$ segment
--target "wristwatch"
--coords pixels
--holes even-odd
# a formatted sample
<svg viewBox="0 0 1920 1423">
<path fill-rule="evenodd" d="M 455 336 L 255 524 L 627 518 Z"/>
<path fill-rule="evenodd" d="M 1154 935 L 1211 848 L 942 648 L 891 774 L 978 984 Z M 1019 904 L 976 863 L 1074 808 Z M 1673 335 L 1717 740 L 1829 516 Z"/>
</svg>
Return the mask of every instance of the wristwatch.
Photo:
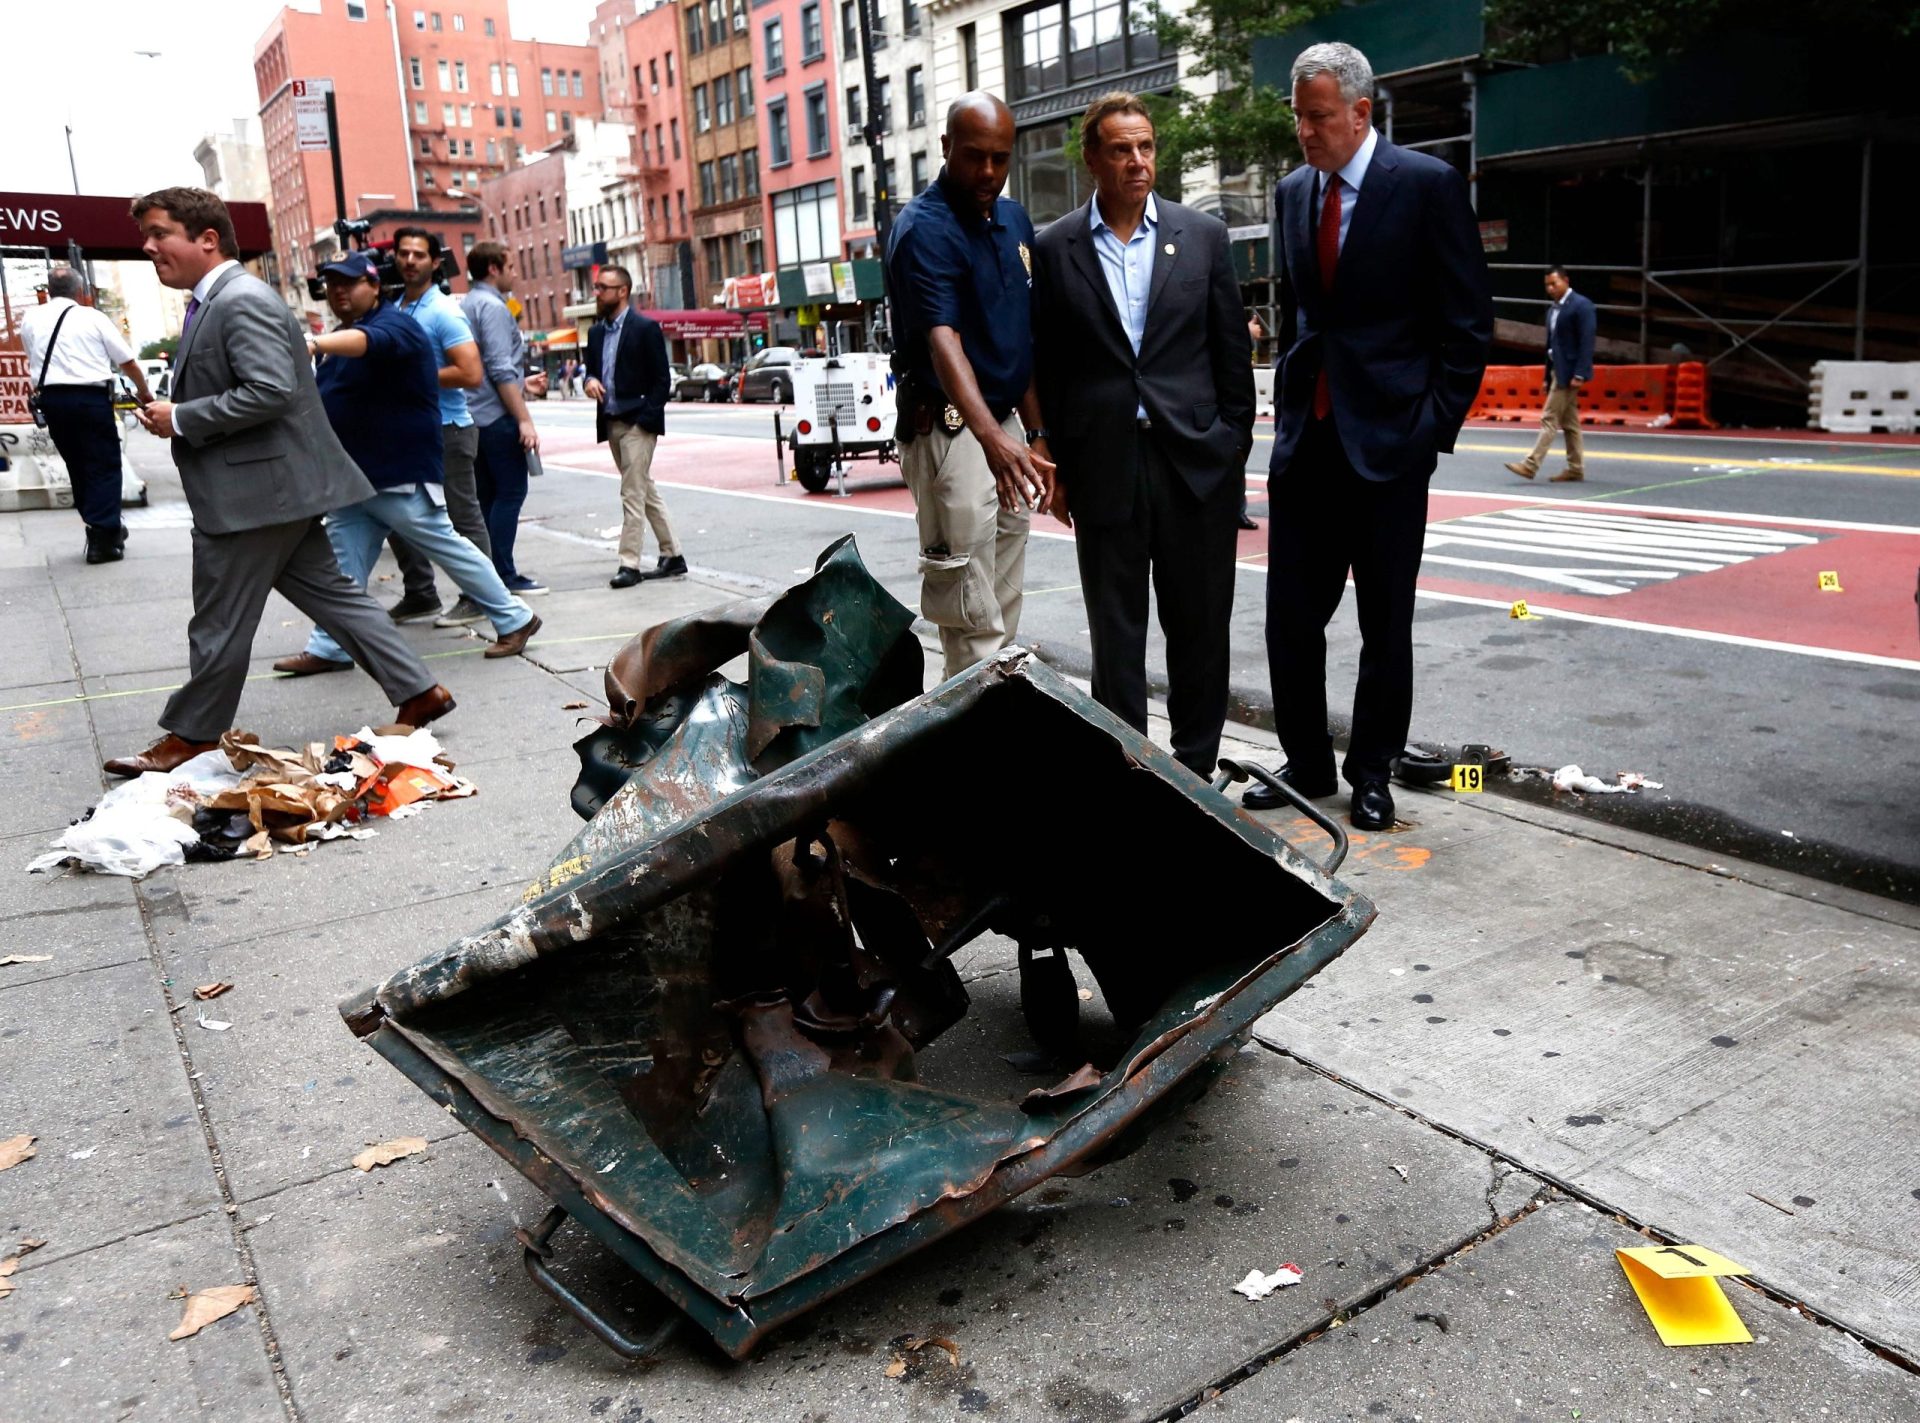
<svg viewBox="0 0 1920 1423">
<path fill-rule="evenodd" d="M 1039 440 L 1048 438 L 1049 431 L 1043 426 L 1030 429 L 1026 432 L 1027 443 L 1031 445 Z"/>
</svg>

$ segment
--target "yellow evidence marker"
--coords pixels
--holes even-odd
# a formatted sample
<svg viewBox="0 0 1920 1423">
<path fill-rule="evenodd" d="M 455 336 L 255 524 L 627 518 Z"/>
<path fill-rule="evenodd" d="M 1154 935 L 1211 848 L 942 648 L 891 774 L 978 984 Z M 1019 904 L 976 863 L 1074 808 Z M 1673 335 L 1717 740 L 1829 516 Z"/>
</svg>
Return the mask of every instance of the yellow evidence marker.
<svg viewBox="0 0 1920 1423">
<path fill-rule="evenodd" d="M 1452 767 L 1451 782 L 1451 789 L 1457 792 L 1480 792 L 1484 790 L 1484 766 L 1477 764 L 1456 764 Z"/>
<path fill-rule="evenodd" d="M 1839 593 L 1844 591 L 1839 581 L 1839 575 L 1837 571 L 1820 571 L 1817 576 L 1818 591 Z"/>
<path fill-rule="evenodd" d="M 1517 600 L 1511 605 L 1510 618 L 1517 620 L 1540 620 L 1539 615 L 1532 613 L 1524 600 Z"/>
<path fill-rule="evenodd" d="M 1616 1257 L 1663 1343 L 1670 1347 L 1751 1342 L 1752 1336 L 1717 1282 L 1717 1277 L 1746 1275 L 1749 1271 L 1714 1251 L 1694 1245 L 1640 1247 L 1616 1250 Z"/>
</svg>

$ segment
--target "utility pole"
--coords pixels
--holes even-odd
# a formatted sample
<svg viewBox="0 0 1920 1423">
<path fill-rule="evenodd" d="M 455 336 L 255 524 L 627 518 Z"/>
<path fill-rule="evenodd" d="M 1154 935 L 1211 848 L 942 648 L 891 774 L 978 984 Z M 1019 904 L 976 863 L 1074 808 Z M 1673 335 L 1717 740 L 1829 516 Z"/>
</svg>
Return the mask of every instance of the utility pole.
<svg viewBox="0 0 1920 1423">
<path fill-rule="evenodd" d="M 346 220 L 343 169 L 335 94 L 331 84 L 325 96 L 325 107 L 333 187 L 337 220 Z M 340 238 L 342 249 L 344 251 L 344 238 Z"/>
</svg>

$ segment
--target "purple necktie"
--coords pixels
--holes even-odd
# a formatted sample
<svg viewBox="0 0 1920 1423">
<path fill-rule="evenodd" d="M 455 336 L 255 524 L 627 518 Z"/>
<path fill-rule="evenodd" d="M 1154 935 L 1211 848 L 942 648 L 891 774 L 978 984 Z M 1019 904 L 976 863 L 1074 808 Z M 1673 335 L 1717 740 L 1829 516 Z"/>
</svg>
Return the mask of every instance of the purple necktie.
<svg viewBox="0 0 1920 1423">
<path fill-rule="evenodd" d="M 201 305 L 197 297 L 191 297 L 186 307 L 183 321 L 182 334 L 183 340 L 189 330 Z"/>
</svg>

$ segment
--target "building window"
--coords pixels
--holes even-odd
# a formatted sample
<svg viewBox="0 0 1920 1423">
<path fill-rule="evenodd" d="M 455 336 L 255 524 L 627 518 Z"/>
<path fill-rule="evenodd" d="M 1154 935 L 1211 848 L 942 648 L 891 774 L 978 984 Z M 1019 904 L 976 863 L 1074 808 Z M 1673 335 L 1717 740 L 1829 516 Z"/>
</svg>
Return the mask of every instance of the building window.
<svg viewBox="0 0 1920 1423">
<path fill-rule="evenodd" d="M 414 122 L 423 126 L 429 122 L 428 104 L 423 100 L 415 100 L 413 107 Z"/>
<path fill-rule="evenodd" d="M 485 18 L 483 23 L 484 25 L 484 35 L 487 37 L 496 37 L 495 20 L 492 18 Z"/>
<path fill-rule="evenodd" d="M 469 87 L 467 67 L 465 61 L 455 61 L 454 67 L 455 79 L 455 87 L 457 91 L 462 93 L 469 92 Z"/>
<path fill-rule="evenodd" d="M 853 131 L 864 129 L 864 119 L 861 101 L 861 91 L 858 85 L 847 86 L 845 94 L 846 121 L 851 139 Z"/>
<path fill-rule="evenodd" d="M 419 139 L 420 154 L 425 157 L 433 157 L 433 147 L 431 137 L 422 134 Z"/>
<path fill-rule="evenodd" d="M 685 189 L 676 189 L 679 222 L 682 232 L 686 230 L 688 221 Z"/>
<path fill-rule="evenodd" d="M 727 8 L 723 0 L 706 0 L 707 32 L 709 46 L 717 48 L 725 41 L 727 18 Z"/>
<path fill-rule="evenodd" d="M 519 129 L 523 126 L 522 115 L 522 110 L 516 106 L 511 109 L 511 123 L 513 128 Z"/>
<path fill-rule="evenodd" d="M 498 142 L 489 138 L 485 144 L 485 159 L 491 165 L 497 165 L 499 161 Z"/>
<path fill-rule="evenodd" d="M 471 128 L 473 124 L 473 105 L 463 103 L 460 107 L 460 123 L 463 128 Z"/>
<path fill-rule="evenodd" d="M 703 161 L 698 165 L 699 205 L 703 207 L 712 206 L 716 201 L 715 166 L 712 161 Z"/>
<path fill-rule="evenodd" d="M 503 86 L 501 65 L 497 63 L 489 64 L 489 76 L 490 92 L 495 96 L 503 95 Z"/>
<path fill-rule="evenodd" d="M 714 117 L 717 125 L 729 125 L 734 121 L 733 80 L 731 73 L 724 73 L 713 80 L 712 87 L 714 99 Z"/>
<path fill-rule="evenodd" d="M 861 0 L 844 0 L 841 9 L 843 58 L 851 58 L 858 54 L 859 31 L 858 6 Z"/>
<path fill-rule="evenodd" d="M 964 87 L 966 92 L 972 92 L 978 88 L 979 74 L 976 24 L 968 23 L 960 28 L 960 41 Z"/>
<path fill-rule="evenodd" d="M 698 55 L 704 51 L 704 29 L 700 7 L 696 6 L 686 11 L 686 40 L 690 54 Z"/>
<path fill-rule="evenodd" d="M 757 147 L 751 147 L 742 150 L 739 156 L 743 174 L 743 195 L 749 197 L 758 196 L 760 192 L 759 177 L 759 151 Z"/>
<path fill-rule="evenodd" d="M 505 127 L 507 120 L 507 112 L 505 108 L 500 106 L 495 106 L 493 110 L 495 118 L 496 127 Z"/>
<path fill-rule="evenodd" d="M 694 86 L 692 93 L 693 103 L 694 127 L 696 133 L 707 133 L 712 125 L 708 87 L 704 83 Z"/>
<path fill-rule="evenodd" d="M 656 199 L 650 195 L 646 201 L 646 219 L 649 229 L 656 223 Z"/>
<path fill-rule="evenodd" d="M 1119 74 L 1162 57 L 1148 6 L 1137 0 L 1054 0 L 1006 18 L 1007 65 L 1014 98 L 1027 97 Z"/>
<path fill-rule="evenodd" d="M 409 70 L 410 86 L 415 89 L 424 88 L 424 81 L 422 61 L 417 57 L 409 57 L 408 62 Z"/>
<path fill-rule="evenodd" d="M 737 93 L 739 117 L 745 119 L 754 113 L 753 81 L 750 65 L 739 69 L 735 76 L 735 85 Z"/>
<path fill-rule="evenodd" d="M 464 16 L 457 13 L 453 17 L 453 28 L 455 32 L 464 32 L 465 29 Z"/>
<path fill-rule="evenodd" d="M 1036 224 L 1052 221 L 1086 202 L 1090 194 L 1085 166 L 1069 161 L 1065 152 L 1069 125 L 1055 122 L 1024 130 L 1017 135 L 1012 167 L 1017 177 L 1018 193 L 1010 193 L 1025 205 Z"/>
<path fill-rule="evenodd" d="M 786 98 L 770 99 L 766 106 L 768 118 L 768 145 L 770 164 L 774 167 L 783 167 L 791 162 L 790 138 Z"/>
<path fill-rule="evenodd" d="M 558 132 L 558 116 L 556 112 L 548 109 L 545 113 L 545 122 L 547 133 Z"/>
<path fill-rule="evenodd" d="M 431 16 L 431 30 L 437 33 L 442 31 L 442 17 L 440 12 L 433 12 Z"/>
<path fill-rule="evenodd" d="M 873 118 L 882 134 L 890 133 L 892 129 L 891 98 L 891 78 L 883 77 L 877 80 L 874 87 Z"/>
<path fill-rule="evenodd" d="M 784 73 L 784 47 L 782 23 L 778 18 L 766 22 L 763 30 L 765 69 L 766 77 L 772 77 Z"/>
<path fill-rule="evenodd" d="M 669 119 L 669 128 L 671 136 L 673 158 L 678 161 L 682 155 L 680 130 L 677 117 Z"/>
<path fill-rule="evenodd" d="M 720 161 L 719 175 L 721 197 L 722 201 L 733 201 L 740 197 L 739 168 L 738 155 L 728 155 Z"/>
<path fill-rule="evenodd" d="M 456 126 L 456 107 L 451 103 L 442 103 L 442 127 L 447 128 L 452 128 Z"/>
<path fill-rule="evenodd" d="M 542 67 L 541 74 L 541 86 L 542 94 L 546 96 L 553 96 L 552 70 Z"/>
<path fill-rule="evenodd" d="M 824 84 L 818 84 L 809 87 L 804 97 L 807 146 L 809 158 L 825 157 L 830 151 L 829 114 L 828 103 Z"/>
<path fill-rule="evenodd" d="M 907 104 L 909 112 L 909 126 L 920 126 L 926 122 L 926 103 L 923 70 L 917 66 L 907 69 Z"/>
<path fill-rule="evenodd" d="M 867 176 L 866 168 L 856 167 L 851 171 L 852 193 L 852 220 L 858 225 L 865 225 L 869 220 L 869 202 Z"/>
<path fill-rule="evenodd" d="M 426 31 L 426 12 L 422 10 L 414 10 L 412 14 L 413 26 L 418 31 Z"/>
<path fill-rule="evenodd" d="M 446 92 L 452 89 L 450 66 L 449 61 L 440 58 L 436 65 L 438 81 L 438 87 L 441 92 Z"/>
<path fill-rule="evenodd" d="M 651 93 L 658 94 L 660 87 L 658 58 L 649 59 L 648 69 L 650 78 Z M 636 68 L 636 88 L 639 83 L 638 73 Z"/>
<path fill-rule="evenodd" d="M 673 54 L 670 50 L 665 56 L 665 64 L 666 84 L 670 89 L 675 85 L 675 63 Z"/>
<path fill-rule="evenodd" d="M 830 180 L 778 193 L 773 196 L 774 245 L 778 260 L 784 265 L 838 259 L 842 253 L 835 183 Z"/>
<path fill-rule="evenodd" d="M 510 62 L 505 65 L 508 96 L 513 97 L 519 96 L 520 90 L 517 69 L 516 65 Z"/>
<path fill-rule="evenodd" d="M 912 154 L 910 165 L 911 189 L 910 196 L 917 195 L 927 187 L 929 165 L 927 152 L 923 150 Z"/>
<path fill-rule="evenodd" d="M 582 71 L 571 71 L 572 87 L 572 96 L 578 98 L 585 98 Z"/>
<path fill-rule="evenodd" d="M 918 33 L 920 28 L 920 9 L 915 0 L 903 0 L 902 10 L 904 35 L 913 35 Z"/>
<path fill-rule="evenodd" d="M 810 62 L 824 56 L 824 40 L 822 16 L 818 0 L 808 0 L 800 9 L 803 47 L 803 62 Z"/>
<path fill-rule="evenodd" d="M 351 21 L 365 21 L 367 17 L 367 6 L 364 0 L 346 0 L 346 10 L 347 18 Z"/>
<path fill-rule="evenodd" d="M 573 130 L 573 116 L 571 112 L 563 111 L 560 115 L 562 130 L 570 134 Z"/>
</svg>

